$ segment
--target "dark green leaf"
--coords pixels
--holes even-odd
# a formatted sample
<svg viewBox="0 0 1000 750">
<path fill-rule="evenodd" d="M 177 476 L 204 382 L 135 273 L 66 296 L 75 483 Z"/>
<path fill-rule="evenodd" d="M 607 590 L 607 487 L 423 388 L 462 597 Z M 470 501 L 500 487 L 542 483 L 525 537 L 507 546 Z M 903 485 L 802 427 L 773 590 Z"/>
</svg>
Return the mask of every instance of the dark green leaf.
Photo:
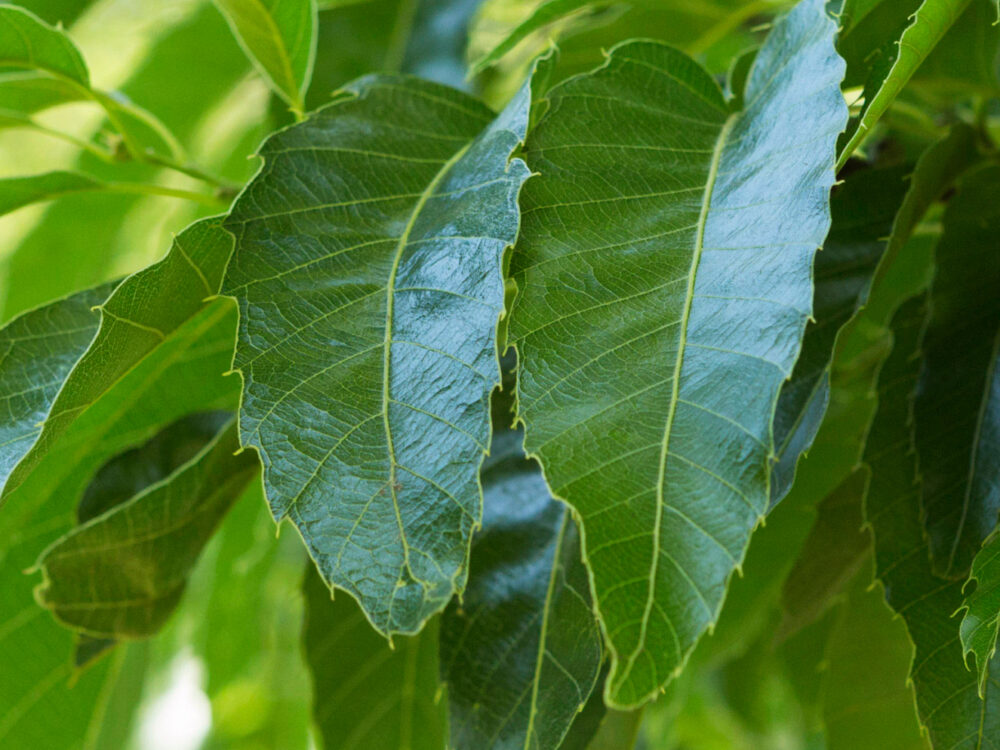
<svg viewBox="0 0 1000 750">
<path fill-rule="evenodd" d="M 887 70 L 877 69 L 877 79 L 866 84 L 866 100 L 854 131 L 838 158 L 838 169 L 843 165 L 864 139 L 893 102 L 921 64 L 969 4 L 970 0 L 923 0 L 898 42 L 898 47 Z"/>
<path fill-rule="evenodd" d="M 234 366 L 242 372 L 241 440 L 262 455 L 267 496 L 276 520 L 288 517 L 297 525 L 326 582 L 351 592 L 381 633 L 414 633 L 464 585 L 471 532 L 482 516 L 478 469 L 490 438 L 488 395 L 499 379 L 495 335 L 504 297 L 501 259 L 518 232 L 517 194 L 529 171 L 522 161 L 509 159 L 524 137 L 528 116 L 527 88 L 495 121 L 490 110 L 458 91 L 403 76 L 373 76 L 358 81 L 303 123 L 277 133 L 261 148 L 265 166 L 236 203 L 227 224 L 238 240 L 224 290 L 239 299 L 241 327 Z"/>
<path fill-rule="evenodd" d="M 881 259 L 906 187 L 901 169 L 861 171 L 853 175 L 837 188 L 831 201 L 832 227 L 821 252 L 817 254 L 814 268 L 813 321 L 807 325 L 801 352 L 790 379 L 782 386 L 777 405 L 774 424 L 775 464 L 772 472 L 770 500 L 772 508 L 791 488 L 799 458 L 811 446 L 825 414 L 830 395 L 830 367 L 840 332 L 867 298 L 871 280 Z"/>
<path fill-rule="evenodd" d="M 882 582 L 889 605 L 903 617 L 916 650 L 910 674 L 916 693 L 918 714 L 935 748 L 966 750 L 983 748 L 987 740 L 1000 734 L 1000 690 L 987 691 L 986 700 L 979 699 L 977 674 L 965 667 L 959 635 L 959 622 L 953 615 L 962 603 L 962 582 L 942 580 L 933 574 L 921 519 L 915 455 L 912 449 L 912 402 L 918 376 L 920 335 L 926 319 L 926 299 L 922 295 L 901 307 L 891 322 L 895 345 L 879 376 L 878 409 L 869 434 L 864 458 L 871 472 L 864 510 L 874 536 L 875 574 Z M 994 676 L 989 684 L 1000 687 Z"/>
<path fill-rule="evenodd" d="M 483 532 L 474 540 L 468 586 L 460 602 L 453 602 L 446 611 L 441 626 L 442 677 L 448 688 L 452 746 L 459 748 L 501 747 L 555 750 L 593 692 L 602 661 L 601 636 L 592 610 L 587 573 L 581 561 L 578 531 L 567 507 L 551 498 L 538 466 L 524 457 L 520 430 L 510 429 L 509 397 L 496 393 L 493 401 L 497 405 L 491 452 L 481 472 L 484 497 Z M 578 743 L 585 741 L 583 726 L 576 731 Z"/>
<path fill-rule="evenodd" d="M 974 559 L 969 580 L 964 589 L 968 592 L 962 605 L 965 611 L 960 632 L 964 655 L 974 654 L 979 676 L 981 696 L 985 693 L 989 665 L 996 652 L 997 637 L 1000 626 L 1000 534 L 996 534 L 986 543 Z"/>
<path fill-rule="evenodd" d="M 156 633 L 174 610 L 182 594 L 189 573 L 218 524 L 258 469 L 255 455 L 249 453 L 235 454 L 239 446 L 234 420 L 197 455 L 171 475 L 122 504 L 83 524 L 50 546 L 38 560 L 45 580 L 36 590 L 36 599 L 62 623 L 98 638 L 142 638 Z"/>
<path fill-rule="evenodd" d="M 946 577 L 965 576 L 983 541 L 995 528 L 1000 507 L 1000 377 L 997 367 L 1000 351 L 1000 255 L 997 251 L 997 237 L 1000 232 L 1000 203 L 994 199 L 1000 189 L 1000 168 L 992 167 L 970 173 L 959 184 L 958 193 L 950 199 L 943 218 L 943 233 L 936 250 L 936 270 L 929 297 L 930 315 L 924 342 L 924 357 L 915 405 L 915 433 L 922 487 L 922 504 L 935 572 Z"/>
<path fill-rule="evenodd" d="M 236 37 L 253 63 L 265 77 L 276 93 L 283 97 L 296 112 L 302 113 L 305 92 L 309 85 L 316 49 L 317 10 L 315 0 L 215 0 L 216 4 L 226 17 Z"/>
<path fill-rule="evenodd" d="M 844 66 L 833 50 L 834 26 L 817 0 L 807 0 L 777 24 L 756 59 L 742 112 L 730 112 L 716 83 L 689 58 L 662 44 L 639 42 L 617 47 L 602 68 L 551 89 L 549 109 L 528 140 L 528 162 L 541 175 L 525 188 L 523 232 L 511 264 L 518 289 L 509 331 L 519 350 L 519 417 L 525 421 L 527 453 L 539 456 L 554 495 L 571 503 L 582 518 L 585 554 L 613 659 L 605 697 L 615 706 L 636 706 L 653 696 L 679 670 L 698 637 L 717 617 L 731 572 L 740 565 L 750 533 L 768 508 L 772 418 L 779 388 L 793 367 L 810 307 L 812 258 L 829 229 L 828 193 L 833 180 L 833 145 L 847 115 L 838 86 Z"/>
<path fill-rule="evenodd" d="M 307 610 L 304 637 L 306 657 L 312 673 L 314 698 L 314 720 L 326 750 L 376 750 L 402 748 L 413 750 L 440 750 L 445 747 L 447 721 L 444 701 L 438 688 L 438 645 L 437 620 L 432 620 L 420 635 L 395 637 L 392 646 L 372 629 L 362 610 L 347 596 L 331 600 L 331 592 L 321 577 L 311 568 L 304 582 Z"/>
</svg>

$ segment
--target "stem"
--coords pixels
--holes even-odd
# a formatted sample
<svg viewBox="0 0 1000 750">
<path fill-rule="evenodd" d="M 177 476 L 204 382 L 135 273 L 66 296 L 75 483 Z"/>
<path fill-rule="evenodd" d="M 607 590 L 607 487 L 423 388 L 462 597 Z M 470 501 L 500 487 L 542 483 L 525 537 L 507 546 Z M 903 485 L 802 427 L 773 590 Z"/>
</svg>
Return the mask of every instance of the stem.
<svg viewBox="0 0 1000 750">
<path fill-rule="evenodd" d="M 144 183 L 106 183 L 106 189 L 113 192 L 161 196 L 190 200 L 214 208 L 223 208 L 227 205 L 225 201 L 214 196 L 187 190 L 171 188 L 154 184 Z"/>
<path fill-rule="evenodd" d="M 139 161 L 170 169 L 207 183 L 225 191 L 237 192 L 242 186 L 211 174 L 190 163 L 185 164 L 152 152 L 147 152 L 137 157 Z"/>
</svg>

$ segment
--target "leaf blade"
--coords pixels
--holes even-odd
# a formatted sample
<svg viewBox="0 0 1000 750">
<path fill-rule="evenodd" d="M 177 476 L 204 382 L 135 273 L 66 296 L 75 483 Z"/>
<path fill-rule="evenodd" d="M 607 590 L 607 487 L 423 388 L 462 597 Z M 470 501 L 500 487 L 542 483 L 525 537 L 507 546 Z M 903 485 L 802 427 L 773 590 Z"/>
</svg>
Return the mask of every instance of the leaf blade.
<svg viewBox="0 0 1000 750">
<path fill-rule="evenodd" d="M 517 194 L 529 171 L 521 160 L 510 158 L 527 128 L 527 89 L 496 119 L 483 105 L 455 90 L 403 76 L 370 76 L 344 89 L 338 99 L 305 122 L 274 135 L 263 148 L 264 168 L 236 203 L 227 225 L 238 240 L 224 291 L 239 300 L 242 324 L 233 366 L 242 372 L 241 440 L 261 454 L 268 498 L 276 518 L 291 517 L 329 584 L 350 591 L 382 633 L 413 633 L 465 583 L 469 539 L 482 511 L 477 469 L 489 439 L 488 394 L 499 380 L 495 336 L 503 301 L 503 249 L 514 241 L 518 225 Z M 329 518 L 327 486 L 338 487 L 339 517 Z M 370 565 L 372 549 L 380 550 L 377 567 Z M 314 281 L 325 272 L 330 284 Z"/>
<path fill-rule="evenodd" d="M 510 330 L 520 355 L 518 414 L 525 423 L 527 453 L 539 457 L 554 495 L 567 500 L 583 518 L 584 545 L 606 634 L 611 638 L 612 672 L 605 695 L 612 706 L 633 707 L 652 697 L 680 666 L 700 634 L 716 617 L 730 572 L 740 563 L 749 534 L 766 508 L 767 459 L 774 399 L 795 358 L 811 297 L 811 257 L 827 232 L 826 194 L 832 182 L 832 143 L 846 116 L 838 86 L 843 68 L 833 49 L 833 25 L 816 2 L 805 2 L 776 26 L 752 70 L 745 111 L 730 115 L 715 82 L 682 54 L 650 42 L 617 47 L 604 67 L 550 90 L 550 108 L 528 139 L 528 164 L 543 175 L 525 188 L 525 223 L 511 266 L 520 291 L 513 307 Z M 753 178 L 741 184 L 743 167 L 764 169 L 775 142 L 763 136 L 753 149 L 742 151 L 738 144 L 754 140 L 755 122 L 778 121 L 785 105 L 814 119 L 809 161 L 795 177 L 814 191 L 819 211 L 804 210 L 797 231 L 746 217 L 744 233 L 724 221 L 726 209 L 756 212 Z M 802 239 L 782 246 L 786 291 L 771 290 L 768 281 L 744 287 L 724 271 L 734 245 L 767 247 L 790 236 Z M 753 403 L 733 408 L 721 391 L 703 392 L 708 372 L 754 372 Z M 745 461 L 718 469 L 723 443 L 735 446 Z M 732 297 L 759 300 L 737 322 Z M 641 154 L 672 151 L 671 163 L 658 166 Z M 744 337 L 752 351 L 742 351 L 737 331 L 746 331 L 747 321 L 761 329 Z M 641 598 L 616 585 L 621 576 L 645 590 Z M 702 509 L 681 489 L 714 495 Z M 630 540 L 627 569 L 610 562 Z M 585 230 L 551 236 L 542 223 Z M 809 63 L 798 70 L 782 65 L 794 52 Z M 660 112 L 645 105 L 650 96 L 671 105 Z M 684 447 L 668 446 L 673 421 Z M 586 352 L 565 344 L 565 339 L 589 342 Z M 600 517 L 602 509 L 617 502 L 623 510 Z M 715 449 L 698 433 L 720 435 Z M 669 273 L 660 244 L 671 248 Z M 705 510 L 710 504 L 726 510 L 708 517 Z M 666 528 L 671 535 L 670 551 L 661 543 Z M 665 363 L 678 377 L 661 377 Z M 791 204 L 776 213 L 797 212 Z M 624 226 L 639 228 L 629 237 Z M 710 419 L 712 428 L 695 427 Z"/>
</svg>

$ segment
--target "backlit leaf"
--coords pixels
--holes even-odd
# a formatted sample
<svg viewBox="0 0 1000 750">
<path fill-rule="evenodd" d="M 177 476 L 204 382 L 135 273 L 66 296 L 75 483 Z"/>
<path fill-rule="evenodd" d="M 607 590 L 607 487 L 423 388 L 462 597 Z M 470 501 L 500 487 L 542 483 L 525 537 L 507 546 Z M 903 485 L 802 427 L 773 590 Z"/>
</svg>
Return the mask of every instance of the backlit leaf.
<svg viewBox="0 0 1000 750">
<path fill-rule="evenodd" d="M 309 85 L 316 49 L 317 9 L 315 0 L 215 0 L 216 4 L 226 17 L 235 35 L 256 67 L 262 72 L 276 93 L 283 97 L 295 111 L 302 112 L 305 92 Z"/>
<path fill-rule="evenodd" d="M 262 146 L 263 168 L 236 203 L 227 224 L 238 240 L 224 290 L 239 301 L 241 326 L 235 361 L 244 381 L 240 428 L 242 444 L 260 451 L 267 495 L 276 520 L 288 517 L 296 524 L 327 583 L 350 591 L 381 633 L 413 633 L 465 583 L 470 535 L 482 516 L 478 469 L 490 438 L 488 394 L 499 380 L 495 335 L 505 296 L 501 271 L 504 249 L 514 241 L 518 224 L 517 194 L 529 171 L 522 161 L 509 158 L 524 137 L 528 116 L 527 89 L 497 118 L 480 103 L 452 89 L 402 76 L 372 76 L 356 82 L 303 123 L 279 132 Z"/>
<path fill-rule="evenodd" d="M 740 565 L 750 534 L 768 508 L 772 418 L 779 389 L 794 365 L 812 300 L 811 263 L 828 230 L 834 143 L 847 115 L 839 87 L 844 65 L 833 50 L 834 25 L 816 0 L 806 0 L 774 27 L 751 72 L 743 111 L 730 112 L 715 81 L 691 60 L 664 44 L 637 42 L 615 48 L 604 67 L 554 87 L 548 94 L 549 109 L 528 140 L 528 163 L 540 176 L 525 189 L 523 228 L 511 267 L 518 289 L 509 331 L 520 353 L 518 416 L 526 423 L 526 452 L 539 457 L 554 495 L 571 503 L 582 518 L 584 550 L 613 661 L 605 695 L 613 706 L 635 707 L 654 695 L 682 666 L 695 642 L 717 617 L 731 572 Z"/>
<path fill-rule="evenodd" d="M 888 70 L 875 81 L 870 81 L 866 86 L 866 99 L 854 131 L 838 158 L 838 169 L 843 165 L 864 139 L 940 40 L 969 4 L 970 0 L 923 0 L 898 42 L 898 47 Z"/>
</svg>

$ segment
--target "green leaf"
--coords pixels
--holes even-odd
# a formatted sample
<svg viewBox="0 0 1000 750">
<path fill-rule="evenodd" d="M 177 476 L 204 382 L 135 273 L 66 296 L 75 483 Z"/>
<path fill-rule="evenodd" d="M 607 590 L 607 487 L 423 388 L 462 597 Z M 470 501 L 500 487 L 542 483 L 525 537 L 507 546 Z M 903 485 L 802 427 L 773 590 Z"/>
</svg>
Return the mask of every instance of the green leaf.
<svg viewBox="0 0 1000 750">
<path fill-rule="evenodd" d="M 518 232 L 517 194 L 529 171 L 522 161 L 509 159 L 524 137 L 528 116 L 527 88 L 498 119 L 480 103 L 456 91 L 404 76 L 373 76 L 354 83 L 305 122 L 275 134 L 262 148 L 264 167 L 236 203 L 227 224 L 238 240 L 224 290 L 239 300 L 241 325 L 234 366 L 242 372 L 241 440 L 261 452 L 266 491 L 275 519 L 292 518 L 328 583 L 349 591 L 382 634 L 413 633 L 464 586 L 471 533 L 482 517 L 478 470 L 490 438 L 488 395 L 499 380 L 495 336 L 504 298 L 501 259 Z"/>
<path fill-rule="evenodd" d="M 36 590 L 36 599 L 63 624 L 98 638 L 143 638 L 158 631 L 177 605 L 193 565 L 218 524 L 258 469 L 255 455 L 249 453 L 235 454 L 239 447 L 235 419 L 199 453 L 177 471 L 126 502 L 83 524 L 50 546 L 38 560 L 44 581 Z"/>
<path fill-rule="evenodd" d="M 814 269 L 813 320 L 807 325 L 800 355 L 790 378 L 781 388 L 774 419 L 775 464 L 772 470 L 770 500 L 771 508 L 790 491 L 800 456 L 811 447 L 825 415 L 830 396 L 830 369 L 840 332 L 867 300 L 871 279 L 882 259 L 891 230 L 906 187 L 901 169 L 857 171 L 835 190 L 831 202 L 832 227 L 821 252 L 817 254 Z"/>
<path fill-rule="evenodd" d="M 931 207 L 953 184 L 957 178 L 980 159 L 975 145 L 976 133 L 971 127 L 958 123 L 952 127 L 945 136 L 922 152 L 909 179 L 909 188 L 893 223 L 884 258 L 876 272 L 872 284 L 873 293 L 881 287 L 889 270 Z"/>
<path fill-rule="evenodd" d="M 329 102 L 332 95 L 345 84 L 363 75 L 378 72 L 406 73 L 464 90 L 471 89 L 465 75 L 465 55 L 467 43 L 467 28 L 479 4 L 478 0 L 365 0 L 320 11 L 316 62 L 306 103 L 309 110 Z"/>
<path fill-rule="evenodd" d="M 912 647 L 904 625 L 887 606 L 880 591 L 871 589 L 868 568 L 856 575 L 836 616 L 825 654 L 825 674 L 823 682 L 823 716 L 828 750 L 930 750 L 927 738 L 922 736 L 914 707 L 913 689 L 906 680 L 912 658 Z"/>
<path fill-rule="evenodd" d="M 84 524 L 129 500 L 150 486 L 163 480 L 197 455 L 225 426 L 231 415 L 223 410 L 189 415 L 166 427 L 145 443 L 115 456 L 98 470 L 82 495 L 76 513 L 78 523 Z"/>
<path fill-rule="evenodd" d="M 30 12 L 15 5 L 0 5 L 0 65 L 43 70 L 66 81 L 78 84 L 86 89 L 90 88 L 89 72 L 80 52 L 68 37 L 61 31 L 50 26 Z"/>
<path fill-rule="evenodd" d="M 477 74 L 494 64 L 511 51 L 522 41 L 537 31 L 584 9 L 590 10 L 613 4 L 613 0 L 598 2 L 591 0 L 546 0 L 533 9 L 528 17 L 514 28 L 491 50 L 474 61 L 470 67 L 470 74 Z"/>
<path fill-rule="evenodd" d="M 0 704 L 6 708 L 0 724 L 0 741 L 4 746 L 32 748 L 50 746 L 90 750 L 105 732 L 101 725 L 105 710 L 112 711 L 120 688 L 134 698 L 137 666 L 130 646 L 73 679 L 73 637 L 33 601 L 34 580 L 21 572 L 34 564 L 43 548 L 54 538 L 69 530 L 75 519 L 75 506 L 90 477 L 107 459 L 151 437 L 159 428 L 194 410 L 236 407 L 232 380 L 219 377 L 230 361 L 236 320 L 230 305 L 219 303 L 195 317 L 108 388 L 93 405 L 82 411 L 3 506 L 4 545 L 0 546 L 0 642 L 6 666 L 0 673 Z M 7 350 L 3 367 L 27 360 L 37 341 L 29 337 Z M 128 715 L 117 710 L 106 717 L 119 729 L 127 729 Z M 4 475 L 13 455 L 4 450 Z M 45 333 L 46 326 L 39 324 L 28 332 Z M 35 363 L 46 363 L 44 351 Z M 49 310 L 54 323 L 59 315 Z M 126 701 L 126 708 L 134 708 L 134 702 Z"/>
<path fill-rule="evenodd" d="M 539 457 L 554 496 L 570 502 L 582 518 L 584 551 L 613 660 L 605 695 L 611 706 L 633 707 L 652 697 L 679 669 L 702 632 L 716 620 L 731 572 L 741 563 L 749 536 L 768 508 L 771 422 L 779 389 L 792 370 L 810 308 L 812 260 L 829 227 L 828 193 L 831 185 L 834 143 L 847 115 L 839 87 L 844 65 L 833 50 L 834 26 L 817 0 L 806 0 L 776 25 L 758 56 L 748 84 L 746 109 L 731 113 L 713 79 L 683 54 L 662 44 L 638 42 L 617 47 L 603 68 L 560 84 L 548 93 L 549 109 L 528 140 L 528 163 L 540 176 L 525 189 L 523 229 L 511 266 L 518 290 L 509 330 L 519 352 L 519 416 L 526 424 L 526 452 Z"/>
<path fill-rule="evenodd" d="M 0 216 L 36 202 L 47 201 L 64 195 L 82 192 L 107 190 L 107 184 L 81 173 L 65 171 L 55 171 L 27 176 L 0 179 Z"/>
<path fill-rule="evenodd" d="M 936 267 L 929 298 L 930 315 L 924 341 L 924 356 L 915 404 L 915 436 L 922 486 L 922 504 L 935 572 L 945 577 L 965 577 L 984 539 L 994 530 L 1000 510 L 1000 379 L 997 364 L 1000 354 L 1000 300 L 995 292 L 1000 284 L 1000 255 L 996 251 L 996 240 L 1000 225 L 1000 206 L 994 198 L 1000 188 L 1000 168 L 990 167 L 972 172 L 960 181 L 957 194 L 950 199 L 943 218 L 943 233 L 936 250 Z"/>
<path fill-rule="evenodd" d="M 166 427 L 143 445 L 124 452 L 105 463 L 96 473 L 84 492 L 76 509 L 77 524 L 84 524 L 128 501 L 151 485 L 164 479 L 197 454 L 219 431 L 232 415 L 228 412 L 216 411 L 187 416 Z M 74 658 L 77 667 L 84 667 L 103 655 L 116 644 L 116 639 L 79 634 Z"/>
<path fill-rule="evenodd" d="M 105 300 L 115 286 L 113 282 L 54 302 L 23 314 L 10 322 L 0 330 L 0 389 L 4 418 L 0 425 L 0 482 L 7 479 L 18 463 L 32 446 L 38 434 L 38 426 L 48 415 L 63 383 L 80 357 L 86 351 L 98 330 L 100 319 L 94 308 Z"/>
<path fill-rule="evenodd" d="M 253 63 L 267 80 L 274 91 L 286 100 L 294 111 L 302 113 L 305 92 L 309 85 L 316 51 L 317 25 L 317 9 L 315 0 L 215 0 L 216 5 L 225 16 L 235 36 Z"/>
<path fill-rule="evenodd" d="M 395 637 L 391 646 L 371 628 L 364 612 L 347 596 L 331 601 L 331 592 L 321 577 L 310 569 L 304 582 L 307 609 L 304 639 L 306 658 L 312 674 L 314 699 L 313 710 L 315 724 L 327 750 L 354 750 L 358 748 L 409 748 L 413 750 L 441 750 L 445 745 L 447 720 L 437 681 L 438 670 L 437 619 L 431 620 L 421 634 L 410 637 Z"/>
<path fill-rule="evenodd" d="M 784 582 L 783 591 L 784 614 L 780 630 L 785 635 L 793 633 L 814 622 L 826 611 L 867 558 L 871 542 L 868 534 L 862 532 L 862 513 L 861 505 L 866 479 L 864 472 L 855 472 L 819 504 L 816 521 L 793 568 Z"/>
<path fill-rule="evenodd" d="M 843 166 L 905 86 L 920 65 L 966 8 L 971 0 L 924 0 L 912 18 L 912 22 L 901 35 L 891 67 L 876 81 L 866 84 L 866 100 L 854 131 L 841 152 L 837 164 L 838 169 Z"/>
<path fill-rule="evenodd" d="M 80 90 L 69 82 L 33 71 L 0 74 L 0 99 L 3 103 L 4 109 L 27 114 L 32 114 L 62 104 L 79 101 L 86 98 Z"/>
<path fill-rule="evenodd" d="M 101 325 L 96 337 L 69 373 L 52 386 L 59 396 L 46 403 L 47 409 L 32 413 L 30 426 L 17 444 L 0 447 L 0 483 L 4 499 L 23 482 L 62 434 L 117 383 L 127 376 L 134 367 L 159 349 L 177 345 L 177 332 L 206 309 L 205 300 L 218 292 L 220 280 L 232 247 L 232 239 L 221 227 L 218 220 L 211 219 L 195 223 L 176 238 L 171 250 L 163 260 L 131 276 L 120 284 L 101 306 Z M 203 326 L 210 328 L 227 315 L 229 304 L 220 301 L 212 305 L 214 312 L 202 316 Z M 36 387 L 45 382 L 38 376 L 31 376 L 30 385 Z M 201 326 L 195 326 L 195 338 L 202 334 Z"/>
<path fill-rule="evenodd" d="M 935 748 L 983 748 L 985 740 L 1000 734 L 1000 690 L 987 691 L 985 702 L 978 697 L 978 675 L 965 667 L 959 635 L 959 622 L 952 616 L 962 604 L 962 581 L 946 581 L 934 575 L 921 519 L 915 456 L 912 449 L 912 403 L 918 377 L 920 335 L 926 319 L 926 299 L 922 294 L 898 309 L 891 326 L 896 343 L 879 376 L 877 412 L 868 437 L 864 458 L 871 472 L 863 511 L 874 535 L 875 575 L 882 582 L 889 605 L 902 616 L 916 649 L 910 675 L 915 688 L 918 714 Z M 1000 688 L 994 676 L 990 682 Z"/>
<path fill-rule="evenodd" d="M 555 750 L 591 697 L 602 663 L 601 636 L 592 609 L 587 572 L 581 560 L 579 536 L 568 507 L 551 499 L 538 465 L 524 457 L 521 430 L 510 429 L 510 398 L 498 393 L 494 395 L 496 411 L 491 453 L 481 471 L 484 499 L 483 531 L 474 540 L 469 582 L 460 603 L 453 601 L 442 618 L 441 635 L 442 677 L 448 688 L 452 747 L 514 747 Z M 584 729 L 576 731 L 577 742 L 585 744 Z"/>
<path fill-rule="evenodd" d="M 980 696 L 985 695 L 990 660 L 995 656 L 998 632 L 1000 628 L 1000 534 L 996 534 L 983 545 L 984 546 L 974 559 L 969 581 L 963 589 L 968 591 L 962 606 L 965 612 L 961 625 L 960 635 L 964 654 L 974 653 L 978 671 Z"/>
</svg>

